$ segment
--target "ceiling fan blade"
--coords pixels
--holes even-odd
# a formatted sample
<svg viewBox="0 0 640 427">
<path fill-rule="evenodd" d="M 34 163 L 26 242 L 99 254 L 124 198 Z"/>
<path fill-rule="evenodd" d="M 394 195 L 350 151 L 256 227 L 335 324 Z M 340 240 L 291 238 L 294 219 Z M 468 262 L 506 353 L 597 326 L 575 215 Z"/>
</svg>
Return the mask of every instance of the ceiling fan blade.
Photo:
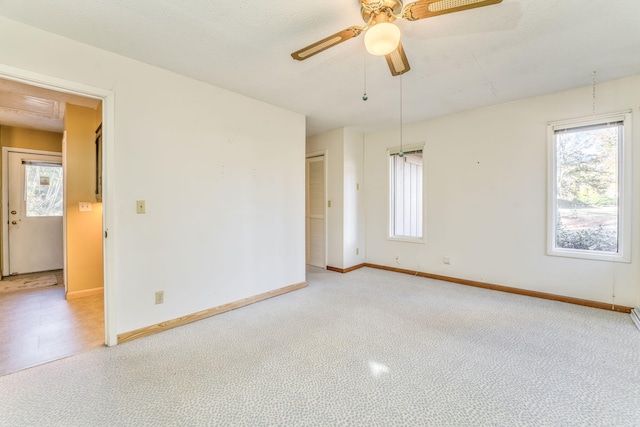
<svg viewBox="0 0 640 427">
<path fill-rule="evenodd" d="M 465 10 L 475 8 L 501 3 L 504 0 L 422 0 L 409 4 L 402 9 L 402 18 L 412 21 Z"/>
<path fill-rule="evenodd" d="M 385 56 L 388 65 L 393 76 L 397 76 L 405 73 L 410 70 L 410 66 L 402 45 L 402 43 L 399 43 L 397 49 Z"/>
<path fill-rule="evenodd" d="M 353 26 L 339 32 L 310 45 L 291 54 L 294 59 L 301 61 L 306 59 L 331 47 L 355 37 L 359 35 L 364 31 L 364 27 Z"/>
</svg>

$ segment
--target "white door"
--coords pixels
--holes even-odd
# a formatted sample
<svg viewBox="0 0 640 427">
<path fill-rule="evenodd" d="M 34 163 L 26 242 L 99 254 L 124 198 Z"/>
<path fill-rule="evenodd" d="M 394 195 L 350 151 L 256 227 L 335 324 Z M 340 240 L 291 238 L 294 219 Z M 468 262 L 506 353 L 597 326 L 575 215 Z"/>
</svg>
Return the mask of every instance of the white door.
<svg viewBox="0 0 640 427">
<path fill-rule="evenodd" d="M 306 263 L 310 265 L 325 268 L 326 266 L 325 217 L 325 175 L 324 156 L 319 156 L 306 159 Z"/>
<path fill-rule="evenodd" d="M 18 274 L 59 269 L 63 269 L 63 187 L 62 160 L 61 156 L 41 155 L 16 152 L 8 152 L 8 196 L 9 274 Z"/>
</svg>

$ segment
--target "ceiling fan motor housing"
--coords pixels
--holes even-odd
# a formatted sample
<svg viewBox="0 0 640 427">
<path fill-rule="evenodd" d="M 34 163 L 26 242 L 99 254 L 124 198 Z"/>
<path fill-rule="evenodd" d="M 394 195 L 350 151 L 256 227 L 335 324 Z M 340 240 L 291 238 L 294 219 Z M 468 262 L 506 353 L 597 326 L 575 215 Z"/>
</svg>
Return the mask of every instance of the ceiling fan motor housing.
<svg viewBox="0 0 640 427">
<path fill-rule="evenodd" d="M 368 23 L 372 18 L 384 14 L 387 18 L 384 22 L 392 22 L 396 19 L 395 16 L 399 16 L 402 12 L 403 4 L 402 0 L 361 0 L 361 14 L 364 21 Z"/>
</svg>

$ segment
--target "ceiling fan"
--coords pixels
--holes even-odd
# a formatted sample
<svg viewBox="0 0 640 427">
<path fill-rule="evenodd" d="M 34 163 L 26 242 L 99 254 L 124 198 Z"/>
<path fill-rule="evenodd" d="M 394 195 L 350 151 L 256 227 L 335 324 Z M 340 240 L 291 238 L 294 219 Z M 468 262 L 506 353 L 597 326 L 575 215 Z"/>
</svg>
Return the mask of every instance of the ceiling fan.
<svg viewBox="0 0 640 427">
<path fill-rule="evenodd" d="M 405 19 L 411 21 L 428 18 L 441 15 L 500 3 L 504 0 L 420 0 L 403 6 L 403 0 L 360 0 L 361 14 L 366 26 L 353 26 L 327 37 L 291 54 L 294 59 L 302 61 L 329 48 L 355 37 L 366 31 L 365 36 L 365 45 L 369 53 L 385 57 L 392 75 L 397 76 L 411 70 L 400 39 L 400 31 L 398 27 L 391 23 L 397 19 Z"/>
</svg>

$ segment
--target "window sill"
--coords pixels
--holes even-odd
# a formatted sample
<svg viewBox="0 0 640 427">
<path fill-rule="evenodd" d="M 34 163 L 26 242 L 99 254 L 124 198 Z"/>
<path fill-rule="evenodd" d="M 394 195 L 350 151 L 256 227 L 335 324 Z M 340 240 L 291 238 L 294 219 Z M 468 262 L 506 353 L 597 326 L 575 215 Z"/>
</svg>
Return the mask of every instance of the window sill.
<svg viewBox="0 0 640 427">
<path fill-rule="evenodd" d="M 424 238 L 400 237 L 402 236 L 388 236 L 386 240 L 395 241 L 409 243 L 414 243 L 425 244 L 425 242 Z"/>
<path fill-rule="evenodd" d="M 600 252 L 581 250 L 574 250 L 553 248 L 547 251 L 547 255 L 589 260 L 602 261 L 626 263 L 630 263 L 631 261 L 629 256 L 625 256 L 622 254 L 617 254 Z"/>
</svg>

